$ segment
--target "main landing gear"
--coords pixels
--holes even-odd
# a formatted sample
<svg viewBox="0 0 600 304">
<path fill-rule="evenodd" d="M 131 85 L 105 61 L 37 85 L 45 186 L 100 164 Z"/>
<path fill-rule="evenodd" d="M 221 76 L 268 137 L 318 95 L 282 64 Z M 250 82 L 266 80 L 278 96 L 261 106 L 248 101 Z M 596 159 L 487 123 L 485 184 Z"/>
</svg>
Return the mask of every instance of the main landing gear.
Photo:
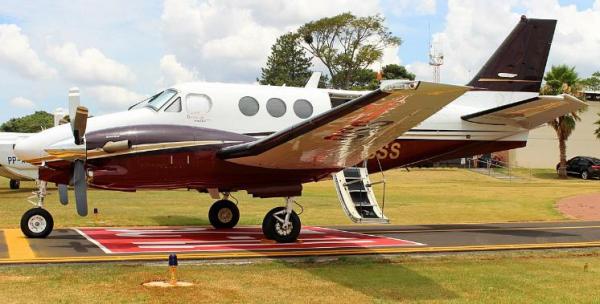
<svg viewBox="0 0 600 304">
<path fill-rule="evenodd" d="M 238 208 L 236 204 L 229 200 L 229 194 L 225 193 L 223 199 L 217 201 L 213 204 L 209 210 L 209 220 L 212 226 L 217 229 L 222 228 L 232 228 L 236 226 L 238 222 L 240 217 L 240 213 Z"/>
<path fill-rule="evenodd" d="M 268 239 L 274 240 L 279 243 L 288 243 L 295 242 L 300 234 L 301 226 L 300 218 L 292 208 L 295 201 L 290 197 L 285 198 L 286 206 L 284 207 L 277 207 L 269 211 L 265 216 L 262 223 L 262 228 L 264 236 Z"/>
<path fill-rule="evenodd" d="M 262 230 L 265 238 L 281 243 L 288 243 L 295 242 L 300 234 L 301 226 L 301 222 L 297 213 L 293 210 L 293 206 L 297 202 L 292 198 L 288 196 L 285 200 L 285 206 L 273 208 L 265 216 L 262 223 Z M 224 192 L 222 199 L 215 202 L 209 210 L 209 220 L 212 226 L 217 229 L 232 228 L 238 223 L 240 215 L 237 205 L 228 199 L 230 195 Z"/>
<path fill-rule="evenodd" d="M 24 235 L 30 238 L 45 238 L 52 232 L 54 223 L 51 215 L 47 210 L 43 209 L 44 200 L 47 194 L 47 182 L 43 181 L 39 181 L 37 191 L 33 192 L 33 196 L 29 197 L 28 201 L 37 207 L 28 210 L 22 217 L 20 224 L 21 229 Z"/>
</svg>

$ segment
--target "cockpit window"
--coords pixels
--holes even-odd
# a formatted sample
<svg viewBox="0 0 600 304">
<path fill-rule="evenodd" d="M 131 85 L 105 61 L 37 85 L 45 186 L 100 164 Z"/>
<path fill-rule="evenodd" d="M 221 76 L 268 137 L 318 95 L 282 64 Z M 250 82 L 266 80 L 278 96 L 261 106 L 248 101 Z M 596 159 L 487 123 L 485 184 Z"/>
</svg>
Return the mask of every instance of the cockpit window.
<svg viewBox="0 0 600 304">
<path fill-rule="evenodd" d="M 150 107 L 154 109 L 154 110 L 158 110 L 168 102 L 171 98 L 177 94 L 178 93 L 174 90 L 169 89 L 162 92 L 150 98 L 146 104 L 146 107 Z"/>
</svg>

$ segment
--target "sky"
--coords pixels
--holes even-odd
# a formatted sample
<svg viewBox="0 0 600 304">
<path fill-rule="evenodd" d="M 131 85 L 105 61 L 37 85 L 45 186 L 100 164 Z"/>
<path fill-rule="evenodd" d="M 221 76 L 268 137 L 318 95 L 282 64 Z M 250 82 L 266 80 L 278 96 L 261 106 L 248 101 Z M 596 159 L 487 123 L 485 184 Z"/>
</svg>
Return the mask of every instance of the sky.
<svg viewBox="0 0 600 304">
<path fill-rule="evenodd" d="M 68 88 L 75 86 L 80 87 L 83 105 L 89 106 L 92 116 L 124 110 L 130 105 L 175 83 L 197 80 L 242 83 L 254 83 L 267 59 L 271 46 L 279 35 L 296 29 L 306 22 L 348 11 L 359 16 L 380 14 L 385 17 L 387 28 L 404 42 L 399 47 L 386 49 L 383 57 L 374 67 L 395 63 L 404 65 L 421 80 L 431 81 L 433 72 L 427 62 L 430 42 L 445 55 L 441 70 L 441 82 L 463 84 L 472 77 L 517 23 L 520 16 L 557 19 L 558 23 L 547 67 L 559 64 L 575 66 L 581 77 L 588 77 L 600 67 L 600 0 L 506 0 L 502 1 L 464 0 L 297 0 L 166 0 L 38 1 L 2 0 L 0 8 L 0 122 L 41 110 L 51 112 L 60 107 L 66 108 Z"/>
</svg>

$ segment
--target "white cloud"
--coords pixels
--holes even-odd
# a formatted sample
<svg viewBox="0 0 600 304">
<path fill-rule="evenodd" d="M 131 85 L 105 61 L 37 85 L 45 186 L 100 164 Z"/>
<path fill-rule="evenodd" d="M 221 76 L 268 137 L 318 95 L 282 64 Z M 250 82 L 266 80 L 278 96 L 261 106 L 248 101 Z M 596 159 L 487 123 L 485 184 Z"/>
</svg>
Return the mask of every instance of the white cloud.
<svg viewBox="0 0 600 304">
<path fill-rule="evenodd" d="M 178 62 L 176 56 L 171 54 L 167 54 L 169 55 L 164 55 L 160 61 L 160 68 L 162 76 L 158 83 L 162 86 L 168 86 L 174 84 L 185 82 L 193 81 L 198 79 L 198 75 L 197 71 L 188 69 Z"/>
<path fill-rule="evenodd" d="M 375 0 L 299 1 L 252 0 L 246 1 L 178 1 L 166 0 L 162 16 L 163 31 L 168 51 L 177 56 L 181 63 L 198 71 L 210 81 L 219 80 L 251 82 L 257 77 L 270 51 L 271 46 L 279 35 L 292 30 L 309 21 L 349 11 L 358 15 L 369 15 L 380 13 L 379 3 Z"/>
<path fill-rule="evenodd" d="M 146 98 L 147 97 L 119 86 L 94 86 L 82 90 L 82 100 L 86 99 L 84 94 L 88 94 L 98 102 L 96 103 L 99 108 L 114 112 L 127 109 L 130 106 Z"/>
<path fill-rule="evenodd" d="M 430 15 L 435 14 L 437 9 L 437 0 L 383 0 L 382 3 L 385 9 L 386 13 L 390 13 L 397 16 L 410 15 L 408 14 Z"/>
<path fill-rule="evenodd" d="M 56 71 L 40 60 L 36 52 L 30 46 L 28 37 L 21 32 L 21 28 L 13 24 L 0 24 L 0 66 L 5 66 L 23 76 L 34 79 L 47 79 L 51 78 L 55 75 Z"/>
<path fill-rule="evenodd" d="M 127 66 L 107 57 L 99 50 L 95 48 L 89 48 L 85 49 L 80 52 L 77 46 L 73 43 L 66 43 L 61 46 L 53 46 L 48 49 L 48 55 L 59 64 L 60 64 L 67 78 L 78 83 L 90 85 L 119 85 L 130 84 L 135 81 L 135 75 Z"/>
<path fill-rule="evenodd" d="M 36 104 L 32 101 L 26 98 L 22 97 L 15 97 L 9 101 L 9 104 L 14 107 L 31 110 L 36 108 Z"/>
<path fill-rule="evenodd" d="M 444 53 L 445 61 L 441 69 L 441 80 L 445 82 L 464 84 L 474 76 L 512 29 L 519 21 L 520 15 L 524 13 L 530 18 L 544 18 L 557 19 L 558 21 L 547 66 L 560 64 L 575 65 L 581 76 L 585 77 L 594 71 L 600 69 L 597 52 L 600 48 L 600 31 L 592 30 L 600 27 L 600 1 L 597 1 L 591 9 L 579 9 L 574 5 L 561 5 L 557 0 L 488 1 L 449 0 L 448 9 L 444 31 L 434 34 L 433 40 L 440 44 Z M 411 70 L 416 73 L 419 79 L 431 80 L 432 73 L 426 62 L 415 62 L 410 65 Z"/>
</svg>

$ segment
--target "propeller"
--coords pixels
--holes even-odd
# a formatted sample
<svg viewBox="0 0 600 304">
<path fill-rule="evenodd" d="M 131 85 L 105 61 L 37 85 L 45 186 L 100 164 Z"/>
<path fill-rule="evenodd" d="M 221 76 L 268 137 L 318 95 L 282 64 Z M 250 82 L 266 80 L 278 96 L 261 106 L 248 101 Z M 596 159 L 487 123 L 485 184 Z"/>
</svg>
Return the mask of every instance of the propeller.
<svg viewBox="0 0 600 304">
<path fill-rule="evenodd" d="M 85 144 L 84 136 L 86 131 L 88 115 L 88 110 L 86 107 L 80 106 L 80 92 L 78 88 L 71 88 L 68 95 L 69 103 L 69 114 L 74 143 L 79 146 Z M 88 214 L 87 193 L 87 182 L 85 166 L 86 157 L 85 154 L 73 160 L 73 169 L 71 181 L 74 187 L 75 199 L 77 213 L 81 216 L 85 216 Z M 58 185 L 60 202 L 64 205 L 68 204 L 68 190 L 67 185 Z M 83 151 L 87 150 L 84 146 Z"/>
</svg>

